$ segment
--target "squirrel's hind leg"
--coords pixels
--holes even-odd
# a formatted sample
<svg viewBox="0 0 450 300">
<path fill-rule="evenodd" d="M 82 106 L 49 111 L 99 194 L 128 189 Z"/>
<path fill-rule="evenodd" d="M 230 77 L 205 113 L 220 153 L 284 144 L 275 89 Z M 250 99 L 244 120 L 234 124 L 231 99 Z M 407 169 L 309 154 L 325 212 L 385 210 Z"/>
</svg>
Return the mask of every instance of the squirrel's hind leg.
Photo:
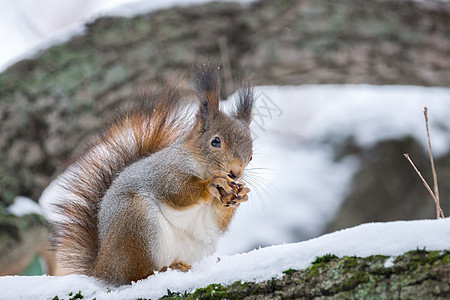
<svg viewBox="0 0 450 300">
<path fill-rule="evenodd" d="M 110 224 L 105 237 L 100 247 L 95 265 L 93 269 L 93 276 L 103 279 L 110 283 L 119 284 L 127 284 L 147 277 L 153 274 L 155 269 L 155 265 L 152 259 L 149 241 L 150 237 L 145 234 L 149 232 L 149 224 L 146 206 L 141 196 L 136 192 L 129 192 L 120 213 L 114 217 Z"/>
<path fill-rule="evenodd" d="M 161 271 L 159 272 L 165 272 L 169 269 L 175 270 L 179 270 L 183 272 L 187 272 L 191 267 L 190 265 L 185 263 L 181 261 L 175 261 L 168 266 L 170 267 L 165 266 L 159 270 Z"/>
</svg>

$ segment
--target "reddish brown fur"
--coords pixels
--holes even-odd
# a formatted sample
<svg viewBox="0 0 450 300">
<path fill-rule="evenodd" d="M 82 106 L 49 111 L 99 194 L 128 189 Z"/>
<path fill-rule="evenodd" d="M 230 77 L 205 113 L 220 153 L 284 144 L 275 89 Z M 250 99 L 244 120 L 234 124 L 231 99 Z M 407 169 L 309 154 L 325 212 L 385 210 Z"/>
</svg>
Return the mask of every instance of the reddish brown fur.
<svg viewBox="0 0 450 300">
<path fill-rule="evenodd" d="M 111 283 L 118 284 L 125 284 L 145 278 L 152 274 L 155 266 L 148 251 L 149 242 L 146 237 L 148 222 L 144 202 L 136 192 L 130 192 L 123 209 L 116 219 L 115 218 L 107 232 L 104 243 L 100 248 L 95 266 L 93 270 L 93 275 L 106 280 Z"/>
<path fill-rule="evenodd" d="M 219 228 L 224 232 L 227 230 L 233 217 L 236 210 L 235 206 L 228 207 L 224 207 L 222 203 L 217 199 L 213 202 L 214 206 L 215 214 L 216 214 Z"/>
<path fill-rule="evenodd" d="M 220 95 L 218 89 L 217 91 L 213 90 L 214 91 L 209 91 L 204 93 L 203 98 L 206 99 L 209 104 L 209 106 L 213 111 L 214 112 L 218 112 L 219 110 Z"/>
<path fill-rule="evenodd" d="M 209 181 L 204 181 L 198 178 L 191 176 L 186 179 L 185 183 L 177 193 L 165 194 L 161 200 L 166 204 L 173 208 L 180 209 L 186 209 L 195 205 L 202 201 L 211 201 L 211 195 L 209 192 L 208 187 L 210 183 Z"/>
<path fill-rule="evenodd" d="M 64 178 L 61 187 L 67 191 L 69 198 L 61 199 L 56 206 L 62 216 L 68 217 L 68 221 L 53 223 L 53 237 L 56 250 L 57 261 L 64 267 L 70 270 L 89 275 L 95 275 L 92 269 L 95 264 L 100 246 L 98 239 L 98 207 L 101 199 L 113 181 L 123 168 L 146 155 L 153 153 L 166 147 L 182 136 L 188 126 L 181 115 L 177 115 L 177 105 L 180 95 L 176 88 L 171 88 L 155 95 L 148 95 L 154 99 L 144 99 L 138 108 L 123 116 L 107 127 L 86 153 L 74 164 L 76 168 L 68 171 L 69 175 Z M 131 129 L 135 139 L 134 145 L 120 140 L 121 136 L 127 129 Z M 95 151 L 97 145 L 102 145 L 109 154 L 105 156 L 103 151 Z M 151 122 L 152 126 L 142 126 Z"/>
</svg>

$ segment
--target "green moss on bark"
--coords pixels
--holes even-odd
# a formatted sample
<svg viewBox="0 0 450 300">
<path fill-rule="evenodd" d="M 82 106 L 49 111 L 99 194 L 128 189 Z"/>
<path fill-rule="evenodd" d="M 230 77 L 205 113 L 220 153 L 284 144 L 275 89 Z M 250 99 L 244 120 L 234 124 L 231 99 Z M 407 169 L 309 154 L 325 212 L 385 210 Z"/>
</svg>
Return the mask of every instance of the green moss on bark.
<svg viewBox="0 0 450 300">
<path fill-rule="evenodd" d="M 228 286 L 214 284 L 207 287 L 198 289 L 192 294 L 169 293 L 164 299 L 294 299 L 417 299 L 447 299 L 450 295 L 450 253 L 446 251 L 434 251 L 416 250 L 404 254 L 396 258 L 391 266 L 386 264 L 387 256 L 377 255 L 365 258 L 355 257 L 346 257 L 340 258 L 330 255 L 318 258 L 309 268 L 297 271 L 290 269 L 284 273 L 283 278 L 274 278 L 265 282 L 258 283 L 250 282 L 245 283 L 236 282 Z"/>
</svg>

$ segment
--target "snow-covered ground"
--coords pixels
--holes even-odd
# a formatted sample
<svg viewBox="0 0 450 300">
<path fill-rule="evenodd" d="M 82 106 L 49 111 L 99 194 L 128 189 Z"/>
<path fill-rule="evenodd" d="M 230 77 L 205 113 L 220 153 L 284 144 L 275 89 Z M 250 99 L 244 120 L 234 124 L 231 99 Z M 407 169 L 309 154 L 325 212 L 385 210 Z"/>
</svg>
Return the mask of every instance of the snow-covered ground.
<svg viewBox="0 0 450 300">
<path fill-rule="evenodd" d="M 399 255 L 409 250 L 421 249 L 434 250 L 450 249 L 450 218 L 437 220 L 405 221 L 366 224 L 319 237 L 315 239 L 298 243 L 273 246 L 256 250 L 246 253 L 229 256 L 217 255 L 211 256 L 194 265 L 192 269 L 186 273 L 171 271 L 157 274 L 133 284 L 115 288 L 111 288 L 92 278 L 78 275 L 73 275 L 58 277 L 39 276 L 33 277 L 24 277 L 16 276 L 0 277 L 1 299 L 51 299 L 55 296 L 67 298 L 69 293 L 82 291 L 82 295 L 90 299 L 126 299 L 149 298 L 156 299 L 166 294 L 168 289 L 173 292 L 193 291 L 198 288 L 214 283 L 229 284 L 235 281 L 260 281 L 283 275 L 283 271 L 291 268 L 300 269 L 307 267 L 316 257 L 331 253 L 340 257 L 344 256 L 353 255 L 364 257 L 377 254 L 392 256 Z M 386 266 L 392 266 L 392 259 L 387 259 Z"/>
</svg>

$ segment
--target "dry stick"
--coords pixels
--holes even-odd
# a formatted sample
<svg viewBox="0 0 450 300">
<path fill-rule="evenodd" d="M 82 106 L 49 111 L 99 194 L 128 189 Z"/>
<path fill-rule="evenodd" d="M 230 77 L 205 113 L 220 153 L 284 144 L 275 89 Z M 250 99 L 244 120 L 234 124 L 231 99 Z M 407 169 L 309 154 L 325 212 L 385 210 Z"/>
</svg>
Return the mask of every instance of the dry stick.
<svg viewBox="0 0 450 300">
<path fill-rule="evenodd" d="M 429 130 L 428 122 L 427 107 L 424 108 L 424 113 L 426 125 L 427 136 L 429 149 L 429 153 L 432 170 L 433 176 L 433 183 L 434 193 L 428 184 L 410 158 L 408 154 L 404 154 L 405 158 L 410 162 L 416 172 L 419 176 L 423 183 L 426 188 L 435 202 L 436 208 L 437 220 L 441 217 L 444 218 L 444 215 L 439 203 L 439 195 L 437 179 L 437 174 L 435 169 L 433 156 L 432 152 L 430 135 Z"/>
<path fill-rule="evenodd" d="M 440 207 L 439 191 L 438 188 L 437 173 L 435 169 L 435 167 L 432 150 L 431 143 L 429 128 L 428 121 L 427 107 L 424 107 L 424 115 L 426 124 L 427 140 L 428 138 L 429 155 L 431 164 L 433 179 L 434 200 L 435 200 L 436 204 L 436 210 L 438 220 L 440 218 L 438 217 L 444 218 L 444 215 L 442 210 Z"/>
<path fill-rule="evenodd" d="M 418 174 L 424 185 L 432 197 L 435 202 L 436 202 L 436 198 L 433 192 L 428 184 L 420 172 L 412 161 L 408 153 L 404 154 L 405 157 L 410 163 L 416 172 Z M 439 214 L 438 213 L 437 218 L 439 218 Z"/>
</svg>

